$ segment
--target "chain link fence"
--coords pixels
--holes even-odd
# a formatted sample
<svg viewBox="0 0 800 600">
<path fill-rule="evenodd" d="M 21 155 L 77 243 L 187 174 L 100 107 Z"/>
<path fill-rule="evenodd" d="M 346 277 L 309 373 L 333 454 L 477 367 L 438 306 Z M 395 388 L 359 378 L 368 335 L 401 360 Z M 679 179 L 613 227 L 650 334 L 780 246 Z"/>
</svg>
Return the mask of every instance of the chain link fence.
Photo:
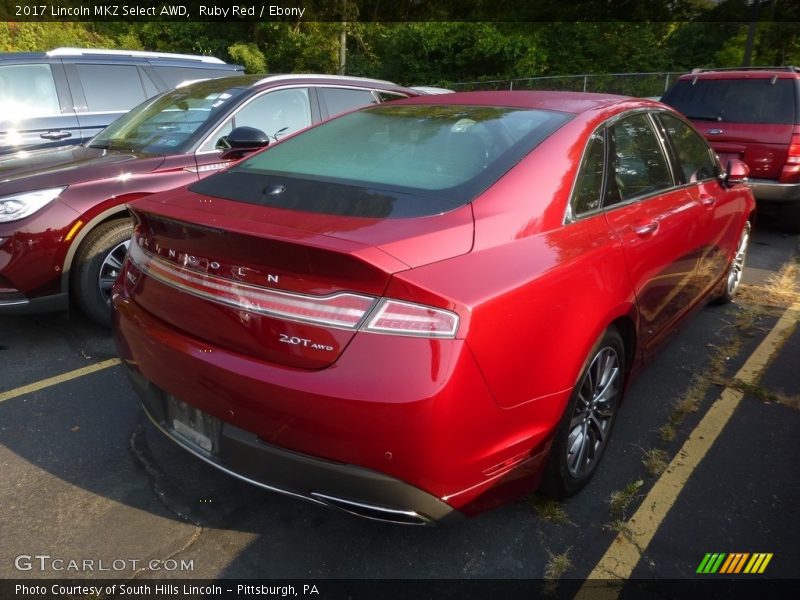
<svg viewBox="0 0 800 600">
<path fill-rule="evenodd" d="M 651 73 L 588 74 L 565 76 L 554 76 L 452 83 L 448 87 L 456 91 L 499 90 L 549 90 L 609 93 L 642 97 L 661 97 L 682 72 L 657 72 Z"/>
</svg>

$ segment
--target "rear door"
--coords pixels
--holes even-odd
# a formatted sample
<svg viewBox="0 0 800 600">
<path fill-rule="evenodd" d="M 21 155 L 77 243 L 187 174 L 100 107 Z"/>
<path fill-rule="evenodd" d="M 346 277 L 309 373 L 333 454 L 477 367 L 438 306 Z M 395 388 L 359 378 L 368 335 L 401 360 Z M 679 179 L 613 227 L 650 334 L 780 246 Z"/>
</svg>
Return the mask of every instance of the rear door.
<svg viewBox="0 0 800 600">
<path fill-rule="evenodd" d="M 52 147 L 80 143 L 80 131 L 71 96 L 60 60 L 55 59 L 35 62 L 3 61 L 0 67 L 0 154 L 10 152 Z"/>
<path fill-rule="evenodd" d="M 742 193 L 724 187 L 719 180 L 719 166 L 707 144 L 697 132 L 676 116 L 666 113 L 658 113 L 657 118 L 669 143 L 675 162 L 675 170 L 680 183 L 684 184 L 691 197 L 700 204 L 698 232 L 702 243 L 697 270 L 697 285 L 702 292 L 709 290 L 727 270 L 728 254 L 726 250 L 735 247 L 739 235 Z"/>
<path fill-rule="evenodd" d="M 702 78 L 681 80 L 665 95 L 664 102 L 674 107 L 690 119 L 719 155 L 724 166 L 730 158 L 739 158 L 748 164 L 751 178 L 778 180 L 786 160 L 796 117 L 795 80 L 777 72 L 773 74 L 754 73 L 745 78 L 730 79 L 718 78 Z"/>
<path fill-rule="evenodd" d="M 606 134 L 609 164 L 604 203 L 607 222 L 623 243 L 628 270 L 637 300 L 640 316 L 640 347 L 646 353 L 669 328 L 696 300 L 700 294 L 696 274 L 703 237 L 700 231 L 701 209 L 686 188 L 678 185 L 662 142 L 656 134 L 651 118 L 645 111 L 622 117 L 609 125 Z"/>
</svg>

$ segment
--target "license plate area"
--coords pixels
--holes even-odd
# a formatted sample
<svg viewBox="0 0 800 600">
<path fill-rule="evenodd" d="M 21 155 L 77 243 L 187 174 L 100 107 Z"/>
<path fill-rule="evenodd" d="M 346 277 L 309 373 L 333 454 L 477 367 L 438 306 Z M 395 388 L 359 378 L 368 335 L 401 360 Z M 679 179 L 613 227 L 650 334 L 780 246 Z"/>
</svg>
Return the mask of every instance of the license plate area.
<svg viewBox="0 0 800 600">
<path fill-rule="evenodd" d="M 217 454 L 219 449 L 219 441 L 221 426 L 221 422 L 214 417 L 177 399 L 173 396 L 167 394 L 166 401 L 166 424 L 172 434 L 181 441 L 186 442 L 210 454 Z"/>
</svg>

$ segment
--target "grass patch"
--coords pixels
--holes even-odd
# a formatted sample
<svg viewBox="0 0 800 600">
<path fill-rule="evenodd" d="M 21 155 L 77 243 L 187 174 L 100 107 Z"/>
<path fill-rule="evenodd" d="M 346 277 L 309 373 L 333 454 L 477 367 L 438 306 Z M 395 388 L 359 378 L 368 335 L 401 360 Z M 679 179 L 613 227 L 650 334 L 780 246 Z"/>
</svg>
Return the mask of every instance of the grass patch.
<svg viewBox="0 0 800 600">
<path fill-rule="evenodd" d="M 546 595 L 550 596 L 554 595 L 557 589 L 559 579 L 572 567 L 568 550 L 560 554 L 554 554 L 548 551 L 549 558 L 545 566 L 543 578 L 544 582 L 543 590 Z"/>
<path fill-rule="evenodd" d="M 668 456 L 666 452 L 660 449 L 649 449 L 644 452 L 643 461 L 642 461 L 648 471 L 652 476 L 656 477 L 664 472 L 668 465 Z"/>
<path fill-rule="evenodd" d="M 736 297 L 742 301 L 761 305 L 783 307 L 787 307 L 794 303 L 800 302 L 800 265 L 796 262 L 786 262 L 778 271 L 767 278 L 765 284 L 760 286 L 752 285 L 742 285 Z"/>
<path fill-rule="evenodd" d="M 677 429 L 675 424 L 668 422 L 660 427 L 658 431 L 658 435 L 661 440 L 665 442 L 670 442 L 676 437 L 677 433 Z"/>
<path fill-rule="evenodd" d="M 613 516 L 624 516 L 628 507 L 637 496 L 640 489 L 643 485 L 643 480 L 638 480 L 627 485 L 623 490 L 619 490 L 612 492 L 608 499 L 609 510 Z"/>
<path fill-rule="evenodd" d="M 773 392 L 759 385 L 745 382 L 735 379 L 730 385 L 731 388 L 735 389 L 764 402 L 768 402 L 780 404 L 796 410 L 800 410 L 800 395 L 787 395 L 781 391 Z"/>
<path fill-rule="evenodd" d="M 527 498 L 528 503 L 531 505 L 539 518 L 549 523 L 556 524 L 563 524 L 569 522 L 568 516 L 563 504 L 553 499 L 538 493 L 535 493 Z"/>
</svg>

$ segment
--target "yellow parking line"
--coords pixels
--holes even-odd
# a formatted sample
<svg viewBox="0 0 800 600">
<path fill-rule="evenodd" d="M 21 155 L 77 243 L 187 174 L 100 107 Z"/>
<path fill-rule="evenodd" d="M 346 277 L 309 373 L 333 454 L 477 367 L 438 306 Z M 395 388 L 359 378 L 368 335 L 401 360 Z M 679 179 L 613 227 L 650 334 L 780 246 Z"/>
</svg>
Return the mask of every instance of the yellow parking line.
<svg viewBox="0 0 800 600">
<path fill-rule="evenodd" d="M 93 373 L 120 364 L 119 358 L 113 358 L 65 373 L 5 392 L 0 392 L 0 403 L 32 392 L 33 392 Z"/>
<path fill-rule="evenodd" d="M 626 524 L 626 530 L 618 535 L 588 577 L 576 596 L 575 600 L 611 600 L 617 598 L 625 582 L 631 575 L 660 525 L 675 502 L 688 479 L 722 431 L 745 394 L 740 391 L 726 387 L 693 431 L 670 464 L 647 495 L 636 512 Z M 752 384 L 756 382 L 767 365 L 791 333 L 798 321 L 797 316 L 800 304 L 796 304 L 785 312 L 773 328 L 734 377 L 742 382 Z"/>
</svg>

